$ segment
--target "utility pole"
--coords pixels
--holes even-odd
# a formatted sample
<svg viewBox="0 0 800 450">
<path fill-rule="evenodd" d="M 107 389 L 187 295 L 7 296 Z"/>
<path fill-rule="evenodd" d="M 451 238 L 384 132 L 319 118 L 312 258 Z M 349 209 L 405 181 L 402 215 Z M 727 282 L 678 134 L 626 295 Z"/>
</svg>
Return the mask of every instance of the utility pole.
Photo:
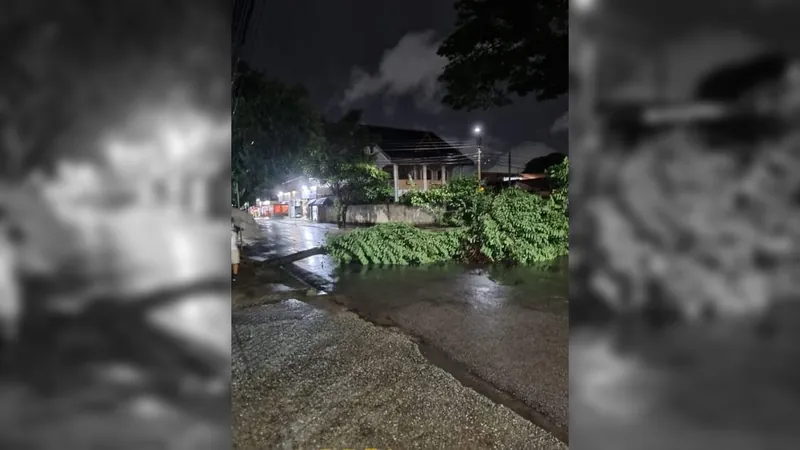
<svg viewBox="0 0 800 450">
<path fill-rule="evenodd" d="M 481 158 L 482 154 L 481 150 L 482 142 L 482 130 L 480 126 L 477 126 L 472 130 L 476 137 L 477 155 L 477 177 L 480 184 L 481 178 Z"/>
<path fill-rule="evenodd" d="M 481 149 L 480 144 L 479 142 L 477 149 L 477 174 L 478 180 L 480 183 L 481 177 Z"/>
<path fill-rule="evenodd" d="M 511 152 L 509 149 L 508 158 L 508 183 L 510 187 L 512 185 L 511 180 Z"/>
<path fill-rule="evenodd" d="M 236 191 L 237 205 L 237 209 L 239 209 L 241 208 L 240 201 L 240 196 L 238 182 L 234 181 L 234 187 Z"/>
</svg>

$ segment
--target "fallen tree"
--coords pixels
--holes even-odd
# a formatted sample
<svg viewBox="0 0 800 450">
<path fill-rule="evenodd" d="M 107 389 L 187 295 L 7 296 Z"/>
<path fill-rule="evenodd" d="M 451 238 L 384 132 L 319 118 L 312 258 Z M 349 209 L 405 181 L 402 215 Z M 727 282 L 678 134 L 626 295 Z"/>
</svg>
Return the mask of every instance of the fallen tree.
<svg viewBox="0 0 800 450">
<path fill-rule="evenodd" d="M 282 266 L 313 256 L 328 253 L 325 247 L 320 246 L 281 257 L 270 260 L 264 261 L 260 265 L 267 266 Z"/>
</svg>

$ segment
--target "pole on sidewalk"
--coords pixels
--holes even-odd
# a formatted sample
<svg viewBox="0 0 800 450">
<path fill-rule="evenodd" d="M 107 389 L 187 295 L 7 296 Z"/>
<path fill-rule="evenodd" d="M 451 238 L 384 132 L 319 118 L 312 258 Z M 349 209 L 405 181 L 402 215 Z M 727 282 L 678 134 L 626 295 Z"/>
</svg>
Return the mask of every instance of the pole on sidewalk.
<svg viewBox="0 0 800 450">
<path fill-rule="evenodd" d="M 237 209 L 241 209 L 240 200 L 240 195 L 239 191 L 238 182 L 235 181 L 234 183 L 234 187 L 236 191 L 237 207 Z"/>
</svg>

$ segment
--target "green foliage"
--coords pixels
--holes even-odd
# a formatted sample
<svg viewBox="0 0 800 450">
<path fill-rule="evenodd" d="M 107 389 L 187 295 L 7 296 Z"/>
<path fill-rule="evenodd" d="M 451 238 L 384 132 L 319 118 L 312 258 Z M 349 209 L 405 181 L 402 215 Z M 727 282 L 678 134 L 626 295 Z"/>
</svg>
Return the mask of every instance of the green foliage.
<svg viewBox="0 0 800 450">
<path fill-rule="evenodd" d="M 566 217 L 568 214 L 568 204 L 569 198 L 568 194 L 569 176 L 569 159 L 565 158 L 562 162 L 551 167 L 547 171 L 548 181 L 552 191 L 550 196 L 561 209 Z"/>
<path fill-rule="evenodd" d="M 308 149 L 303 159 L 303 168 L 307 175 L 321 180 L 334 181 L 345 179 L 349 168 L 355 165 L 374 162 L 374 156 L 367 155 L 363 150 L 372 141 L 371 137 L 360 125 L 362 118 L 362 111 L 355 110 L 349 112 L 337 122 L 324 122 L 322 128 L 324 139 L 318 142 L 318 144 Z"/>
<path fill-rule="evenodd" d="M 514 188 L 504 190 L 494 196 L 484 206 L 484 210 L 470 226 L 466 234 L 467 256 L 473 259 L 526 264 L 553 259 L 568 254 L 569 242 L 569 222 L 562 204 L 553 197 L 544 198 L 530 194 L 520 189 Z"/>
<path fill-rule="evenodd" d="M 332 184 L 337 184 L 336 199 L 345 204 L 370 204 L 386 202 L 393 196 L 393 192 L 389 184 L 390 178 L 386 172 L 369 163 L 359 163 L 340 166 L 340 171 L 333 179 Z"/>
<path fill-rule="evenodd" d="M 237 79 L 238 96 L 236 100 L 236 110 L 232 118 L 233 122 L 231 165 L 232 169 L 232 186 L 238 186 L 241 202 L 252 202 L 277 184 L 284 181 L 299 169 L 305 153 L 309 148 L 321 145 L 322 130 L 320 118 L 312 106 L 305 90 L 298 86 L 290 86 L 244 66 Z M 233 201 L 237 193 L 232 190 Z"/>
<path fill-rule="evenodd" d="M 320 144 L 310 148 L 303 161 L 304 170 L 309 176 L 323 180 L 329 184 L 336 208 L 339 225 L 343 225 L 348 205 L 359 203 L 381 203 L 389 200 L 393 194 L 389 181 L 389 175 L 374 165 L 374 157 L 363 151 L 374 140 L 360 124 L 362 115 L 361 111 L 351 111 L 338 122 L 329 122 L 324 124 L 325 138 Z"/>
<path fill-rule="evenodd" d="M 488 195 L 481 188 L 477 179 L 472 177 L 454 178 L 443 186 L 438 186 L 426 191 L 411 191 L 403 195 L 400 200 L 403 204 L 424 208 L 434 214 L 441 225 L 450 226 L 463 226 L 480 211 L 480 204 L 488 199 Z"/>
<path fill-rule="evenodd" d="M 400 199 L 404 204 L 423 207 L 440 213 L 443 221 L 460 227 L 443 232 L 421 230 L 407 224 L 391 223 L 354 231 L 347 234 L 331 238 L 328 247 L 329 253 L 338 263 L 383 264 L 409 265 L 442 261 L 456 258 L 476 262 L 503 262 L 529 265 L 549 261 L 569 253 L 568 187 L 569 161 L 566 159 L 548 170 L 548 177 L 553 188 L 551 195 L 543 197 L 515 188 L 506 189 L 496 193 L 489 193 L 480 188 L 476 179 L 458 179 L 443 187 L 432 189 L 426 192 L 411 191 Z"/>
<path fill-rule="evenodd" d="M 385 223 L 368 228 L 358 229 L 342 235 L 329 237 L 326 248 L 329 255 L 339 264 L 358 263 L 364 265 L 418 265 L 451 260 L 457 257 L 461 246 L 462 238 L 460 230 L 433 231 L 420 229 L 408 224 L 400 223 Z"/>
<path fill-rule="evenodd" d="M 568 0 L 510 1 L 502 0 L 458 0 L 455 5 L 457 13 L 456 29 L 440 46 L 438 54 L 449 60 L 440 78 L 447 92 L 442 102 L 455 109 L 485 109 L 509 104 L 512 97 L 532 94 L 539 100 L 556 98 L 568 92 Z"/>
</svg>

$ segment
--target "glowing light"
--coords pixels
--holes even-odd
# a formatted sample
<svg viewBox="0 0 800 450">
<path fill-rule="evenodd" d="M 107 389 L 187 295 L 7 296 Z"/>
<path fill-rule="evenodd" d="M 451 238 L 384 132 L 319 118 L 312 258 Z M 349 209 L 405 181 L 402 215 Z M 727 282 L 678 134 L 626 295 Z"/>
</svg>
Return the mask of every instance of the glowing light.
<svg viewBox="0 0 800 450">
<path fill-rule="evenodd" d="M 577 12 L 583 13 L 587 13 L 595 10 L 597 6 L 598 0 L 572 0 L 573 6 Z"/>
<path fill-rule="evenodd" d="M 482 132 L 482 128 L 480 126 L 476 126 L 475 128 L 474 126 L 473 133 L 476 134 L 481 134 Z"/>
</svg>

